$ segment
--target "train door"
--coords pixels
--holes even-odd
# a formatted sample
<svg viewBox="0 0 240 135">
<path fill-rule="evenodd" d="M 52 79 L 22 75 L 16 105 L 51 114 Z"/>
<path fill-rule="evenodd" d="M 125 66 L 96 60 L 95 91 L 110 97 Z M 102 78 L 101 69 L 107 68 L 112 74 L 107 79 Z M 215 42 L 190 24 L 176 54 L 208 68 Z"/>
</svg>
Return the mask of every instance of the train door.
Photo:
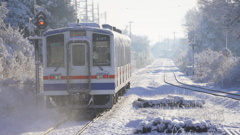
<svg viewBox="0 0 240 135">
<path fill-rule="evenodd" d="M 82 42 L 78 43 L 70 43 L 68 47 L 68 66 L 67 70 L 68 90 L 70 92 L 89 92 L 91 89 L 91 79 L 90 68 L 90 64 L 89 53 L 90 55 L 89 44 L 86 42 Z"/>
</svg>

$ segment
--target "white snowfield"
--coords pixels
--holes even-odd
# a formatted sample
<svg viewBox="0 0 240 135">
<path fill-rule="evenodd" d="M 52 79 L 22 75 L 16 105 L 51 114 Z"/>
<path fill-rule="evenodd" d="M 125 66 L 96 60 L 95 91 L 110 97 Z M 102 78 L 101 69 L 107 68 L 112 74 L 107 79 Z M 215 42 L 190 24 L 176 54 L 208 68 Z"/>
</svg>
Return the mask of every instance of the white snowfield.
<svg viewBox="0 0 240 135">
<path fill-rule="evenodd" d="M 172 61 L 168 59 L 158 59 L 150 65 L 133 73 L 131 89 L 129 89 L 126 93 L 111 110 L 104 112 L 102 116 L 89 127 L 83 134 L 86 135 L 98 135 L 129 134 L 133 134 L 138 129 L 142 129 L 141 125 L 144 123 L 149 123 L 161 119 L 165 120 L 168 119 L 174 122 L 179 121 L 183 118 L 188 118 L 195 122 L 198 121 L 209 121 L 217 127 L 224 127 L 240 131 L 240 102 L 226 98 L 218 97 L 174 87 L 164 83 L 164 69 L 175 66 Z M 18 134 L 29 135 L 34 135 L 43 134 L 43 132 L 64 118 L 65 117 L 55 110 L 46 110 L 40 107 L 34 107 L 35 103 L 19 104 L 14 108 L 10 108 L 5 104 L 0 104 L 0 134 L 7 135 L 14 135 Z M 133 102 L 139 99 L 154 101 L 168 97 L 170 95 L 176 96 L 188 100 L 195 100 L 204 101 L 203 107 L 189 107 L 185 108 L 179 107 L 133 107 Z M 73 135 L 77 133 L 86 122 L 84 121 L 72 120 L 62 125 L 49 134 L 54 135 Z M 178 70 L 177 75 L 181 74 L 180 79 L 184 79 L 184 82 L 191 84 L 191 80 L 184 76 Z M 155 131 L 147 134 L 161 134 Z M 234 89 L 234 91 L 240 91 L 240 89 Z M 14 96 L 9 96 L 10 100 Z M 34 95 L 25 95 L 29 97 Z"/>
</svg>

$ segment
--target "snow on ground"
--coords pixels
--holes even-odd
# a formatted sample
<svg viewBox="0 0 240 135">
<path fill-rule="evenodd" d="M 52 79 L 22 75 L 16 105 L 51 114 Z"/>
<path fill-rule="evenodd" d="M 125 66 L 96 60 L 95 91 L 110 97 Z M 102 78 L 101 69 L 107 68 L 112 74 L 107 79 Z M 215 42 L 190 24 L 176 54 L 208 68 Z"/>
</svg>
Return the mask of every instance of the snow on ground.
<svg viewBox="0 0 240 135">
<path fill-rule="evenodd" d="M 147 67 L 139 70 L 133 73 L 131 83 L 131 87 L 123 97 L 121 97 L 117 104 L 113 106 L 111 110 L 104 112 L 102 116 L 89 127 L 83 134 L 87 135 L 128 134 L 133 134 L 136 129 L 142 121 L 153 120 L 160 117 L 163 118 L 188 118 L 195 119 L 200 121 L 207 120 L 216 125 L 221 125 L 230 128 L 240 130 L 240 105 L 239 101 L 203 94 L 171 86 L 164 83 L 163 78 L 165 69 L 174 66 L 172 61 L 167 59 L 159 59 Z M 8 135 L 17 134 L 26 134 L 30 135 L 41 134 L 47 129 L 59 121 L 63 116 L 54 110 L 36 109 L 36 107 L 28 107 L 20 110 L 19 116 L 15 108 L 12 113 L 6 114 L 9 106 L 0 102 L 0 134 Z M 182 97 L 187 100 L 204 100 L 205 102 L 202 108 L 175 108 L 171 107 L 167 108 L 156 107 L 152 108 L 137 108 L 133 106 L 133 102 L 140 98 L 147 100 L 155 100 L 162 99 L 168 96 L 168 94 Z M 60 135 L 65 134 L 69 135 L 73 134 L 84 125 L 84 121 L 73 120 L 61 126 L 51 134 L 53 135 L 58 134 Z M 184 82 L 192 83 L 191 80 L 185 77 Z M 6 108 L 3 111 L 2 108 Z"/>
<path fill-rule="evenodd" d="M 170 86 L 164 83 L 163 79 L 164 71 L 166 67 L 174 66 L 171 60 L 161 59 L 156 61 L 151 65 L 134 73 L 132 79 L 134 82 L 137 78 L 137 83 L 134 83 L 121 100 L 111 110 L 107 112 L 86 131 L 85 134 L 103 134 L 101 135 L 110 134 L 132 134 L 139 124 L 141 122 L 145 120 L 150 119 L 161 117 L 165 118 L 169 117 L 170 118 L 186 117 L 193 118 L 200 120 L 210 120 L 214 124 L 221 124 L 227 127 L 236 128 L 240 129 L 240 110 L 239 101 L 235 101 L 233 100 L 216 97 L 187 90 Z M 190 99 L 195 100 L 204 99 L 206 103 L 203 108 L 189 108 L 185 109 L 177 108 L 176 109 L 170 108 L 169 109 L 163 108 L 142 108 L 138 109 L 132 106 L 132 103 L 140 97 L 146 99 L 154 100 L 163 98 L 167 96 L 168 94 L 172 94 L 184 97 L 184 99 Z"/>
</svg>

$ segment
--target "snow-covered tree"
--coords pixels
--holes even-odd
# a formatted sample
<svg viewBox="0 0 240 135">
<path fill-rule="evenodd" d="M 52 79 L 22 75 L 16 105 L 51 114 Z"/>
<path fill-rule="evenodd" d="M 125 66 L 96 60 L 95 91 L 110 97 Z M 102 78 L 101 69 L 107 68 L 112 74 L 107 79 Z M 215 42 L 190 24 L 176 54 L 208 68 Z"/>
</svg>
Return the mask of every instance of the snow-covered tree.
<svg viewBox="0 0 240 135">
<path fill-rule="evenodd" d="M 195 81 L 204 82 L 211 82 L 220 86 L 225 87 L 236 85 L 240 77 L 237 67 L 239 67 L 239 60 L 236 60 L 236 56 L 240 56 L 240 48 L 239 44 L 240 40 L 240 22 L 239 24 L 240 16 L 240 0 L 198 0 L 198 8 L 190 10 L 185 16 L 185 20 L 186 32 L 189 33 L 194 32 L 195 42 L 195 76 L 194 74 Z M 184 68 L 183 64 L 180 64 L 180 67 Z M 188 57 L 184 57 L 187 58 L 183 61 L 187 61 Z"/>
<path fill-rule="evenodd" d="M 239 56 L 240 54 L 240 46 L 238 45 L 240 40 L 239 36 L 240 32 L 240 25 L 238 21 L 240 18 L 239 11 L 240 13 L 240 5 L 238 1 L 215 0 L 198 0 L 198 7 L 199 8 L 190 10 L 186 15 L 185 20 L 186 31 L 187 33 L 193 31 L 195 36 L 195 41 L 197 44 L 194 49 L 198 52 L 204 51 L 207 47 L 215 51 L 221 51 L 222 49 L 223 48 L 227 46 L 232 52 L 235 56 Z"/>
<path fill-rule="evenodd" d="M 9 11 L 4 21 L 5 21 L 6 24 L 12 26 L 10 27 L 15 27 L 15 28 L 23 30 L 22 32 L 26 35 L 24 36 L 28 36 L 28 32 L 27 27 L 29 23 L 29 19 L 32 18 L 33 18 L 33 0 L 6 0 L 7 7 Z"/>
<path fill-rule="evenodd" d="M 29 79 L 33 80 L 34 76 L 34 66 L 35 68 L 34 62 L 34 58 L 33 51 L 34 53 L 33 47 L 25 37 L 24 39 L 20 29 L 12 27 L 3 23 L 6 16 L 8 12 L 8 10 L 5 3 L 1 3 L 0 8 L 0 59 L 1 63 L 0 66 L 0 74 L 1 74 L 0 78 L 1 82 L 5 82 L 5 81 L 9 82 L 9 80 L 20 82 L 23 82 Z"/>
<path fill-rule="evenodd" d="M 13 27 L 19 28 L 21 29 L 25 28 L 29 21 L 30 20 L 28 19 L 33 17 L 33 14 L 31 10 L 26 3 L 23 2 L 26 0 L 8 0 L 7 3 L 7 7 L 9 11 L 5 20 L 5 23 L 9 24 Z M 27 3 L 31 3 L 32 0 L 31 0 Z"/>
<path fill-rule="evenodd" d="M 72 22 L 76 22 L 76 18 L 77 18 L 75 10 L 72 5 L 70 5 L 68 1 L 62 0 L 50 0 L 52 1 L 46 0 L 38 0 L 37 3 L 38 4 L 43 7 L 46 8 L 49 14 L 47 17 L 48 17 L 48 28 L 57 28 L 66 26 L 67 24 Z M 23 33 L 25 33 L 25 36 L 28 36 L 28 30 L 27 30 L 30 18 L 34 19 L 34 0 L 1 0 L 7 2 L 7 7 L 9 11 L 6 18 L 5 19 L 5 23 L 13 27 L 21 29 L 21 30 L 24 29 Z"/>
</svg>

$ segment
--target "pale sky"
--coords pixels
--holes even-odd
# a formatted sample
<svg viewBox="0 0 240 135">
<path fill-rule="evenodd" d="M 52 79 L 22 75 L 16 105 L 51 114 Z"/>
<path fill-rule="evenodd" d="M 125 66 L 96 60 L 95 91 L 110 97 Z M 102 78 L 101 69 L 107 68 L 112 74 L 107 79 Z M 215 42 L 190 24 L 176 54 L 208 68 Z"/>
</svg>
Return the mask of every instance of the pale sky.
<svg viewBox="0 0 240 135">
<path fill-rule="evenodd" d="M 132 25 L 132 33 L 138 35 L 147 35 L 152 42 L 159 40 L 163 38 L 174 38 L 174 32 L 176 33 L 176 37 L 184 37 L 184 31 L 182 27 L 184 20 L 185 13 L 190 9 L 196 6 L 196 0 L 97 0 L 99 3 L 100 13 L 107 12 L 107 23 L 115 26 L 121 29 L 127 28 L 129 32 L 129 21 L 133 22 Z M 101 23 L 105 23 L 105 19 L 101 19 Z"/>
</svg>

